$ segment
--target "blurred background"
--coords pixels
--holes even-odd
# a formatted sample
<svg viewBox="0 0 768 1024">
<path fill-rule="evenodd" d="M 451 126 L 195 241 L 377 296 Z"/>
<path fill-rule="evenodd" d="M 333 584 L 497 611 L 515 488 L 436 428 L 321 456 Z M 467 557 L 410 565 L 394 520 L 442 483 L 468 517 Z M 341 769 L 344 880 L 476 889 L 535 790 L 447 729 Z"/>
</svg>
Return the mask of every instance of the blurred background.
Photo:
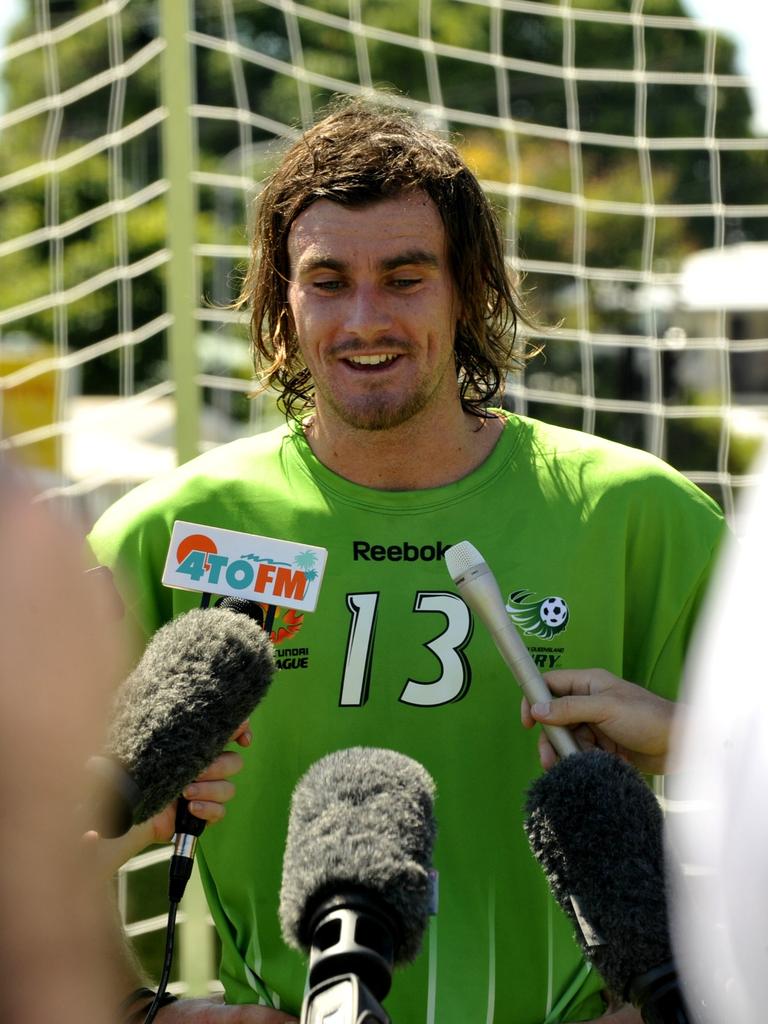
<svg viewBox="0 0 768 1024">
<path fill-rule="evenodd" d="M 508 241 L 508 257 L 543 324 L 544 354 L 506 384 L 505 406 L 647 449 L 675 465 L 719 501 L 736 527 L 739 496 L 754 483 L 751 461 L 768 432 L 768 76 L 759 45 L 767 37 L 768 15 L 751 0 L 281 0 L 3 0 L 0 16 L 0 446 L 28 465 L 45 497 L 62 501 L 87 525 L 122 492 L 213 445 L 280 422 L 269 393 L 254 400 L 245 316 L 230 311 L 248 251 L 251 202 L 284 145 L 337 93 L 364 94 L 384 88 L 431 126 L 451 133 L 499 211 Z M 139 954 L 153 972 L 162 946 L 165 850 L 154 850 L 126 867 L 118 882 L 123 913 Z M 194 890 L 181 924 L 187 930 L 174 981 L 175 991 L 215 988 L 214 939 Z"/>
</svg>

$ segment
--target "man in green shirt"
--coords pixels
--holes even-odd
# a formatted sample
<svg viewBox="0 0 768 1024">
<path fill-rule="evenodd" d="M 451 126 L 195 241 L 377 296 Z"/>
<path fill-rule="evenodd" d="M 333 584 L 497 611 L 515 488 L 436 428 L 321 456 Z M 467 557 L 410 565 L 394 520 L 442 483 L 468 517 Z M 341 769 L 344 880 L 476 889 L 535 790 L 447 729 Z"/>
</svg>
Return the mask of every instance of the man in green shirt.
<svg viewBox="0 0 768 1024">
<path fill-rule="evenodd" d="M 160 580 L 176 520 L 325 547 L 329 561 L 316 612 L 279 611 L 271 628 L 281 671 L 251 722 L 253 738 L 226 820 L 201 842 L 200 867 L 222 946 L 221 975 L 227 1006 L 189 999 L 162 1009 L 158 1022 L 271 1024 L 300 1009 L 307 965 L 283 944 L 276 912 L 291 789 L 310 764 L 332 750 L 359 745 L 390 747 L 421 761 L 437 782 L 439 905 L 417 962 L 396 975 L 386 1006 L 396 1024 L 416 1022 L 523 1024 L 594 1019 L 629 1024 L 641 1019 L 633 1008 L 606 1009 L 601 980 L 583 963 L 567 922 L 554 904 L 522 833 L 521 801 L 539 769 L 535 735 L 519 726 L 519 692 L 483 627 L 475 623 L 442 564 L 446 547 L 467 538 L 481 551 L 498 579 L 511 614 L 542 671 L 595 665 L 673 699 L 689 637 L 723 519 L 715 504 L 672 469 L 645 453 L 491 408 L 509 371 L 519 363 L 514 327 L 525 316 L 504 264 L 502 238 L 486 197 L 451 145 L 397 113 L 358 103 L 342 105 L 292 146 L 261 195 L 253 258 L 242 296 L 252 311 L 253 347 L 263 381 L 279 389 L 289 422 L 275 432 L 225 445 L 132 492 L 103 516 L 90 538 L 98 558 L 115 569 L 131 613 L 148 637 L 164 621 L 199 604 L 199 594 L 164 588 Z"/>
</svg>

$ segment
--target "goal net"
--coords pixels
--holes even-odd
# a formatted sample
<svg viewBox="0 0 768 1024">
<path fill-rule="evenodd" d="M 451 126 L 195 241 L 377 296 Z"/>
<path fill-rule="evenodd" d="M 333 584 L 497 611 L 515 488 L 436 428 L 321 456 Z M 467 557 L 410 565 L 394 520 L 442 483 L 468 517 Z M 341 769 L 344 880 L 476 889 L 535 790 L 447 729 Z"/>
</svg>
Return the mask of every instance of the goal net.
<svg viewBox="0 0 768 1024">
<path fill-rule="evenodd" d="M 47 496 L 67 498 L 89 522 L 122 491 L 207 447 L 277 422 L 271 397 L 250 398 L 251 374 L 244 317 L 228 312 L 247 251 L 251 201 L 280 150 L 336 94 L 369 95 L 386 88 L 391 101 L 454 137 L 501 214 L 510 260 L 541 323 L 544 354 L 508 382 L 504 402 L 509 408 L 648 449 L 671 462 L 713 495 L 732 518 L 758 446 L 768 433 L 768 137 L 753 122 L 748 78 L 738 72 L 734 42 L 691 17 L 683 0 L 408 0 L 17 0 L 0 56 L 0 444 L 33 467 Z M 157 911 L 140 913 L 132 929 L 159 943 Z M 157 869 L 151 856 L 130 869 L 131 881 Z"/>
</svg>

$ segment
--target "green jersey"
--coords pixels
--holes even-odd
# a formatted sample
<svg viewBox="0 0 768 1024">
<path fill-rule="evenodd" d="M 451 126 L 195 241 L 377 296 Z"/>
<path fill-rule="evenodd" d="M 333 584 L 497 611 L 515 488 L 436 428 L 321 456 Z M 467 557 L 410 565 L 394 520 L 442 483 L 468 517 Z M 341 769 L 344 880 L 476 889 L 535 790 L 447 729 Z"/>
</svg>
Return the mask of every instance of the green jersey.
<svg viewBox="0 0 768 1024">
<path fill-rule="evenodd" d="M 505 413 L 505 430 L 490 456 L 468 477 L 446 486 L 411 492 L 386 492 L 355 485 L 318 463 L 299 428 L 288 427 L 221 447 L 128 494 L 102 517 L 90 538 L 98 559 L 116 570 L 129 606 L 147 636 L 168 619 L 199 604 L 200 594 L 165 589 L 160 583 L 173 522 L 179 520 L 326 547 L 329 561 L 315 613 L 278 609 L 272 630 L 280 670 L 252 719 L 253 739 L 224 822 L 203 834 L 199 856 L 203 879 L 222 946 L 221 977 L 228 1002 L 268 1002 L 297 1013 L 306 981 L 306 962 L 282 942 L 277 910 L 290 797 L 297 780 L 315 760 L 336 749 L 361 745 L 393 748 L 422 762 L 437 784 L 439 905 L 416 963 L 396 972 L 385 1005 L 396 1024 L 491 1022 L 522 1024 L 590 1019 L 602 1013 L 601 979 L 584 964 L 567 920 L 551 898 L 522 830 L 522 807 L 528 785 L 539 772 L 535 732 L 520 727 L 520 692 L 481 622 L 474 622 L 443 564 L 445 548 L 466 538 L 481 552 L 499 582 L 508 609 L 540 669 L 599 666 L 672 698 L 677 691 L 686 645 L 723 523 L 716 505 L 687 480 L 650 455 L 585 435 Z"/>
</svg>

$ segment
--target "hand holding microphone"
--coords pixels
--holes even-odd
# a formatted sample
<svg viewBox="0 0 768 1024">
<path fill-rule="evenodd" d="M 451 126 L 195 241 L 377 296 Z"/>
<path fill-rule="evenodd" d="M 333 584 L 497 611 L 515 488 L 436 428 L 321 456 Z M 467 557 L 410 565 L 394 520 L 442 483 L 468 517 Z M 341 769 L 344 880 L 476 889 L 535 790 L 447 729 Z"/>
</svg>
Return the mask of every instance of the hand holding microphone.
<svg viewBox="0 0 768 1024">
<path fill-rule="evenodd" d="M 235 796 L 235 786 L 229 780 L 243 768 L 243 760 L 239 753 L 232 750 L 226 750 L 221 753 L 182 791 L 181 796 L 189 802 L 191 812 L 197 817 L 206 821 L 208 825 L 221 821 L 226 813 L 226 804 Z M 174 831 L 173 803 L 152 819 L 160 841 L 169 841 Z M 229 744 L 236 744 L 242 748 L 248 747 L 253 739 L 248 721 L 241 724 L 229 740 Z"/>
<path fill-rule="evenodd" d="M 644 773 L 663 774 L 667 769 L 667 759 L 673 722 L 680 712 L 680 705 L 665 699 L 641 686 L 624 680 L 603 669 L 564 669 L 545 673 L 544 678 L 553 695 L 553 699 L 532 705 L 524 696 L 521 705 L 521 719 L 524 727 L 530 728 L 539 723 L 573 728 L 575 738 L 583 750 L 598 748 L 619 755 Z M 542 768 L 549 769 L 557 762 L 557 756 L 543 731 L 539 738 L 539 752 Z"/>
<path fill-rule="evenodd" d="M 173 801 L 218 755 L 237 728 L 264 696 L 275 668 L 270 640 L 252 618 L 223 608 L 190 611 L 166 624 L 153 637 L 138 665 L 119 690 L 104 756 L 91 759 L 90 768 L 99 785 L 91 806 L 91 826 L 106 837 L 122 835 L 131 825 L 146 821 Z M 206 823 L 188 812 L 184 798 L 178 798 L 175 848 L 168 891 L 172 904 L 179 901 L 191 871 L 196 842 Z"/>
<path fill-rule="evenodd" d="M 211 763 L 263 697 L 272 678 L 274 663 L 269 639 L 251 618 L 225 609 L 192 610 L 166 624 L 155 633 L 138 665 L 118 690 L 104 755 L 91 761 L 92 776 L 101 782 L 91 807 L 92 827 L 107 837 L 123 834 L 131 825 L 146 821 L 169 804 Z"/>
<path fill-rule="evenodd" d="M 90 768 L 100 787 L 90 806 L 93 823 L 103 835 L 118 836 L 156 814 L 176 798 L 176 840 L 169 871 L 169 910 L 164 963 L 158 988 L 146 1014 L 145 1024 L 151 1022 L 161 1007 L 172 966 L 176 913 L 192 869 L 197 840 L 206 822 L 190 813 L 187 801 L 179 795 L 218 755 L 235 731 L 263 697 L 274 673 L 274 661 L 269 637 L 251 617 L 223 608 L 193 610 L 167 623 L 155 633 L 138 665 L 119 689 L 104 756 L 91 759 Z"/>
<path fill-rule="evenodd" d="M 489 567 L 477 549 L 466 540 L 448 548 L 445 557 L 446 566 L 463 599 L 471 609 L 486 625 L 502 657 L 531 705 L 551 700 L 551 694 L 544 679 L 531 657 L 525 644 L 508 616 L 498 584 Z M 542 727 L 554 749 L 562 758 L 578 752 L 579 748 L 572 734 L 560 726 L 543 723 Z"/>
<path fill-rule="evenodd" d="M 176 828 L 177 800 L 173 800 L 159 812 L 140 824 L 135 825 L 122 835 L 112 838 L 105 838 L 92 829 L 82 835 L 85 847 L 92 861 L 92 868 L 101 879 L 108 880 L 129 860 L 154 844 L 163 844 L 172 841 Z M 243 759 L 239 753 L 228 749 L 219 754 L 182 792 L 181 796 L 189 800 L 191 812 L 209 826 L 222 821 L 226 813 L 226 806 L 237 794 L 232 778 L 243 769 Z M 241 747 L 247 747 L 251 741 L 250 727 L 244 723 L 229 740 Z"/>
</svg>

